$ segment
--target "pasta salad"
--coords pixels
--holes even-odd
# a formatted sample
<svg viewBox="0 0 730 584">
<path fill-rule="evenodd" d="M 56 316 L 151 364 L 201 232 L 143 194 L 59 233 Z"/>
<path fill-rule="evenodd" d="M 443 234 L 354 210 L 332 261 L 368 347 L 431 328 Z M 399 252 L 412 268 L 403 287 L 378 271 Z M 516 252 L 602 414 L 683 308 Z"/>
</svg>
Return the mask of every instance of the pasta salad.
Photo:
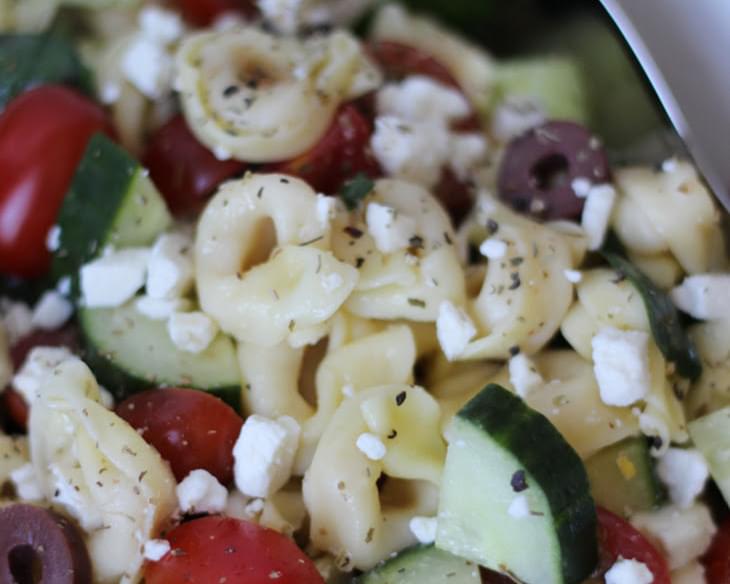
<svg viewBox="0 0 730 584">
<path fill-rule="evenodd" d="M 0 583 L 383 584 L 387 583 L 664 584 L 730 584 L 730 523 L 723 523 L 730 500 L 730 278 L 721 213 L 693 164 L 678 155 L 655 161 L 621 160 L 592 128 L 585 78 L 568 56 L 505 61 L 439 18 L 438 6 L 357 0 L 179 0 L 165 4 L 138 0 L 0 0 L 0 287 Z"/>
</svg>

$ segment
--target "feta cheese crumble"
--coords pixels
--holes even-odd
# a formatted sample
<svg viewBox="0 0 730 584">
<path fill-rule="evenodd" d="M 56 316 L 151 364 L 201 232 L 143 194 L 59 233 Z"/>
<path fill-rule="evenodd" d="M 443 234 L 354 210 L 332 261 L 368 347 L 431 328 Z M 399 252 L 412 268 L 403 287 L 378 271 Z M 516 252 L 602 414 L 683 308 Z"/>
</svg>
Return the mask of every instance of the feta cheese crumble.
<svg viewBox="0 0 730 584">
<path fill-rule="evenodd" d="M 121 60 L 121 69 L 124 76 L 137 90 L 147 97 L 154 100 L 162 97 L 171 86 L 174 67 L 174 61 L 164 45 L 143 35 L 139 35 L 131 41 Z"/>
<path fill-rule="evenodd" d="M 379 437 L 371 433 L 362 433 L 357 437 L 356 444 L 357 448 L 369 459 L 375 461 L 381 460 L 387 455 L 387 449 L 384 443 L 380 439 Z"/>
<path fill-rule="evenodd" d="M 32 405 L 38 399 L 43 379 L 63 362 L 73 357 L 72 353 L 65 347 L 46 347 L 40 346 L 32 349 L 19 370 L 13 378 L 13 386 L 23 397 L 27 403 Z"/>
<path fill-rule="evenodd" d="M 33 313 L 28 305 L 23 302 L 10 300 L 3 298 L 0 307 L 2 311 L 2 324 L 7 336 L 8 344 L 12 345 L 33 331 Z"/>
<path fill-rule="evenodd" d="M 167 325 L 169 336 L 175 346 L 182 351 L 197 354 L 207 349 L 218 333 L 218 325 L 205 313 L 198 311 L 191 312 L 175 312 L 169 318 Z"/>
<path fill-rule="evenodd" d="M 139 313 L 153 320 L 168 320 L 174 313 L 179 312 L 181 313 L 190 311 L 194 305 L 189 299 L 183 298 L 163 299 L 153 298 L 147 295 L 143 295 L 135 300 L 135 307 Z"/>
<path fill-rule="evenodd" d="M 625 559 L 619 558 L 605 574 L 605 584 L 652 584 L 654 577 L 652 573 L 644 563 L 631 559 Z"/>
<path fill-rule="evenodd" d="M 506 254 L 508 250 L 508 244 L 502 240 L 494 238 L 489 238 L 482 242 L 479 248 L 481 254 L 488 259 L 493 260 L 502 259 Z"/>
<path fill-rule="evenodd" d="M 144 35 L 149 38 L 164 44 L 172 43 L 179 39 L 183 34 L 185 29 L 183 22 L 179 14 L 173 11 L 163 9 L 157 6 L 145 6 L 140 12 L 138 18 L 139 25 Z"/>
<path fill-rule="evenodd" d="M 154 562 L 160 561 L 171 549 L 169 541 L 162 539 L 153 539 L 145 542 L 143 550 L 143 556 L 146 560 Z"/>
<path fill-rule="evenodd" d="M 302 18 L 303 0 L 257 0 L 257 4 L 265 21 L 275 27 L 278 32 L 286 34 L 293 34 L 298 31 Z"/>
<path fill-rule="evenodd" d="M 456 134 L 452 134 L 450 144 L 451 154 L 448 162 L 456 177 L 462 180 L 467 180 L 471 171 L 482 161 L 484 160 L 488 151 L 488 143 L 485 137 L 477 133 L 472 133 Z"/>
<path fill-rule="evenodd" d="M 41 297 L 34 307 L 31 322 L 34 327 L 49 331 L 56 330 L 66 323 L 73 313 L 73 305 L 65 297 L 55 290 L 47 290 Z"/>
<path fill-rule="evenodd" d="M 602 245 L 606 235 L 616 199 L 616 190 L 610 185 L 606 184 L 591 186 L 587 196 L 582 216 L 581 224 L 585 231 L 588 238 L 589 250 L 598 250 Z"/>
<path fill-rule="evenodd" d="M 703 320 L 722 319 L 730 318 L 730 275 L 724 274 L 697 274 L 685 278 L 681 285 L 674 288 L 671 293 L 672 300 L 679 309 L 697 319 Z"/>
<path fill-rule="evenodd" d="M 533 391 L 541 387 L 545 383 L 532 360 L 521 352 L 510 358 L 508 365 L 510 381 L 518 395 L 523 398 Z"/>
<path fill-rule="evenodd" d="M 512 96 L 496 107 L 492 117 L 492 135 L 502 142 L 507 142 L 533 128 L 542 124 L 546 121 L 546 113 L 544 107 L 532 97 Z"/>
<path fill-rule="evenodd" d="M 149 255 L 147 266 L 146 292 L 150 297 L 159 299 L 180 297 L 189 291 L 193 284 L 194 270 L 191 254 L 193 243 L 191 238 L 178 233 L 162 234 L 155 243 Z"/>
<path fill-rule="evenodd" d="M 301 429 L 296 420 L 287 416 L 280 417 L 275 420 L 258 415 L 252 415 L 247 418 L 242 428 L 233 450 L 235 484 L 241 492 L 251 497 L 266 497 L 277 491 L 286 484 L 291 476 L 295 456 L 298 449 Z"/>
<path fill-rule="evenodd" d="M 444 354 L 450 361 L 458 357 L 466 348 L 470 340 L 476 336 L 477 332 L 476 327 L 466 312 L 457 307 L 451 301 L 445 301 L 440 304 L 438 317 L 436 322 L 437 338 Z"/>
<path fill-rule="evenodd" d="M 507 509 L 509 515 L 514 518 L 519 519 L 525 518 L 530 516 L 529 502 L 526 495 L 520 494 L 514 497 Z"/>
<path fill-rule="evenodd" d="M 141 248 L 130 248 L 111 252 L 82 266 L 80 272 L 80 285 L 83 304 L 89 308 L 108 308 L 120 306 L 133 297 L 138 290 L 144 286 L 149 250 Z"/>
<path fill-rule="evenodd" d="M 366 221 L 369 234 L 373 237 L 377 249 L 383 253 L 391 253 L 408 248 L 410 240 L 416 233 L 416 221 L 411 217 L 399 212 L 396 208 L 372 202 L 367 205 L 366 216 Z"/>
<path fill-rule="evenodd" d="M 49 230 L 46 237 L 46 247 L 49 251 L 54 252 L 58 250 L 60 246 L 61 227 L 57 225 L 53 225 Z"/>
<path fill-rule="evenodd" d="M 44 495 L 39 482 L 32 463 L 28 463 L 10 472 L 10 479 L 14 487 L 17 497 L 23 501 L 40 501 L 44 499 Z"/>
<path fill-rule="evenodd" d="M 624 331 L 611 327 L 604 327 L 592 338 L 592 346 L 595 376 L 599 387 L 601 399 L 605 404 L 612 406 L 628 406 L 646 397 L 650 390 L 650 376 L 648 351 L 649 335 L 642 331 Z"/>
<path fill-rule="evenodd" d="M 409 522 L 409 528 L 412 534 L 415 536 L 419 543 L 427 545 L 435 542 L 437 529 L 437 517 L 430 517 L 414 516 Z"/>
<path fill-rule="evenodd" d="M 692 449 L 669 448 L 659 460 L 657 466 L 657 473 L 662 482 L 667 486 L 671 500 L 676 505 L 681 508 L 689 508 L 702 492 L 709 477 L 708 465 L 703 456 L 699 451 Z"/>
<path fill-rule="evenodd" d="M 180 509 L 184 513 L 219 513 L 225 509 L 228 495 L 228 491 L 214 476 L 204 469 L 198 469 L 191 472 L 175 487 Z"/>
<path fill-rule="evenodd" d="M 581 198 L 586 198 L 590 192 L 592 185 L 591 181 L 587 178 L 583 177 L 576 177 L 571 183 L 571 187 L 576 197 Z"/>
<path fill-rule="evenodd" d="M 583 277 L 582 272 L 578 270 L 567 269 L 563 271 L 564 277 L 571 283 L 576 284 L 580 283 Z"/>
<path fill-rule="evenodd" d="M 436 81 L 432 78 L 420 75 L 411 75 L 399 83 L 388 83 L 377 93 L 376 100 L 377 111 L 379 115 L 390 115 L 409 121 L 440 121 L 447 123 L 463 118 L 469 114 L 471 110 L 470 104 L 461 92 Z"/>
</svg>

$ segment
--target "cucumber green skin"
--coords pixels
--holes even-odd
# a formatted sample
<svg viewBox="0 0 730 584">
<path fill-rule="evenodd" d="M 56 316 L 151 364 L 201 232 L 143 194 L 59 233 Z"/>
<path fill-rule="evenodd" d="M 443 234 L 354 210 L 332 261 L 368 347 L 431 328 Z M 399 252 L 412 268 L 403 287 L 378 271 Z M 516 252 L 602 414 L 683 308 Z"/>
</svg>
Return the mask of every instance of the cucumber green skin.
<svg viewBox="0 0 730 584">
<path fill-rule="evenodd" d="M 596 504 L 618 515 L 627 517 L 636 512 L 647 511 L 660 506 L 666 500 L 666 492 L 656 474 L 654 459 L 651 455 L 649 445 L 644 437 L 630 437 L 603 449 L 591 456 L 585 463 L 592 489 L 592 493 Z M 624 456 L 634 467 L 636 474 L 629 479 L 624 476 L 617 464 L 618 456 Z"/>
<path fill-rule="evenodd" d="M 587 474 L 580 458 L 546 417 L 528 407 L 520 398 L 498 385 L 490 384 L 457 413 L 458 417 L 478 428 L 509 452 L 533 478 L 542 490 L 549 504 L 556 534 L 560 547 L 562 574 L 565 583 L 579 583 L 590 575 L 598 562 L 597 518 L 595 505 L 590 493 L 590 487 Z"/>
<path fill-rule="evenodd" d="M 399 552 L 397 556 L 390 559 L 355 579 L 352 584 L 442 584 L 446 582 L 450 584 L 479 584 L 481 580 L 478 566 L 468 561 L 438 549 L 431 545 L 417 545 Z"/>
</svg>

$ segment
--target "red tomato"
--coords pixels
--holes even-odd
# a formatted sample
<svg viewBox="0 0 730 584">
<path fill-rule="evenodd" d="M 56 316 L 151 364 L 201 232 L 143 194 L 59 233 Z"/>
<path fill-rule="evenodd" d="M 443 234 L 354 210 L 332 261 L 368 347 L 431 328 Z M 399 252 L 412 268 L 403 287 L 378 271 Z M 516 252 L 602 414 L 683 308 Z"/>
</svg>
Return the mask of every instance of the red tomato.
<svg viewBox="0 0 730 584">
<path fill-rule="evenodd" d="M 149 390 L 132 396 L 117 406 L 117 414 L 138 430 L 146 441 L 156 448 L 163 458 L 168 461 L 177 480 L 182 481 L 192 470 L 203 469 L 211 473 L 225 486 L 233 480 L 233 459 L 232 450 L 240 432 L 243 422 L 236 412 L 221 400 L 203 391 L 188 389 L 169 388 Z"/>
<path fill-rule="evenodd" d="M 598 508 L 600 555 L 600 574 L 605 573 L 620 557 L 626 559 L 633 559 L 645 564 L 654 576 L 653 584 L 671 584 L 670 572 L 665 558 L 641 533 L 625 520 L 602 508 Z M 707 580 L 712 582 L 716 584 L 713 580 Z"/>
<path fill-rule="evenodd" d="M 212 584 L 222 582 L 232 584 L 325 584 L 313 563 L 297 546 L 292 540 L 277 532 L 246 521 L 218 516 L 208 516 L 179 525 L 166 535 L 172 549 L 160 561 L 145 564 L 145 584 Z"/>
<path fill-rule="evenodd" d="M 321 140 L 309 151 L 294 159 L 268 166 L 269 171 L 292 175 L 304 179 L 317 191 L 329 194 L 336 194 L 344 182 L 361 172 L 373 178 L 381 176 L 379 165 L 370 151 L 369 144 L 372 131 L 372 126 L 362 113 L 352 104 L 347 104 L 340 109 L 333 123 Z"/>
<path fill-rule="evenodd" d="M 59 86 L 47 85 L 30 90 L 12 100 L 0 117 L 0 167 L 2 174 L 0 185 L 0 271 L 24 277 L 37 277 L 46 272 L 50 262 L 50 254 L 46 247 L 47 233 L 55 221 L 62 202 L 89 139 L 95 132 L 111 130 L 103 109 L 75 91 Z"/>
<path fill-rule="evenodd" d="M 730 584 L 730 520 L 726 520 L 720 527 L 716 535 L 710 548 L 706 554 L 703 561 L 706 571 L 706 582 L 713 584 Z"/>
<path fill-rule="evenodd" d="M 416 48 L 393 41 L 374 41 L 368 47 L 369 52 L 382 68 L 387 78 L 399 80 L 411 75 L 421 75 L 430 77 L 443 84 L 457 89 L 461 89 L 459 84 L 448 68 L 432 56 Z"/>
<path fill-rule="evenodd" d="M 220 161 L 204 146 L 199 142 L 189 129 L 183 116 L 177 115 L 156 131 L 149 141 L 143 157 L 143 163 L 149 170 L 152 179 L 165 198 L 172 211 L 177 214 L 185 214 L 197 211 L 214 191 L 220 183 L 245 170 L 245 164 L 236 160 Z"/>
<path fill-rule="evenodd" d="M 197 26 L 204 27 L 211 25 L 218 17 L 226 13 L 237 13 L 244 17 L 252 17 L 256 15 L 257 11 L 253 0 L 175 0 L 185 19 L 192 24 Z"/>
<path fill-rule="evenodd" d="M 63 346 L 67 347 L 72 351 L 76 351 L 79 346 L 78 332 L 75 328 L 70 326 L 56 331 L 36 331 L 23 338 L 11 347 L 10 354 L 15 372 L 22 366 L 27 356 L 33 348 L 41 346 L 59 347 Z M 0 398 L 0 405 L 16 428 L 22 431 L 26 431 L 29 412 L 28 405 L 22 395 L 9 386 Z"/>
</svg>

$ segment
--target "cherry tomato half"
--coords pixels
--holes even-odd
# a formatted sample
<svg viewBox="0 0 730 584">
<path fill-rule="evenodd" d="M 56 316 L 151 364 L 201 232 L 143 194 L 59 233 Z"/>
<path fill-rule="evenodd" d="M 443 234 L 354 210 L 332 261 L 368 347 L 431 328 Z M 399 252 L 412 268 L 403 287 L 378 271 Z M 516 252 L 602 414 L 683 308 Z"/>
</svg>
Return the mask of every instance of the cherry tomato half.
<svg viewBox="0 0 730 584">
<path fill-rule="evenodd" d="M 411 75 L 421 75 L 429 77 L 443 84 L 457 89 L 461 89 L 459 84 L 448 68 L 432 56 L 421 50 L 401 43 L 390 41 L 378 41 L 368 44 L 368 51 L 380 65 L 386 77 L 392 80 L 400 80 Z"/>
<path fill-rule="evenodd" d="M 208 196 L 212 194 L 220 183 L 242 172 L 245 168 L 245 163 L 233 160 L 220 161 L 204 146 L 196 138 L 189 129 L 183 115 L 177 115 L 156 131 L 149 141 L 143 157 L 143 164 L 149 169 L 151 178 L 166 200 L 173 213 L 181 215 L 197 211 L 201 208 Z"/>
<path fill-rule="evenodd" d="M 246 521 L 216 516 L 209 516 L 181 524 L 166 535 L 172 549 L 159 562 L 145 564 L 145 583 L 150 584 L 209 584 L 221 582 L 234 584 L 325 584 L 313 563 L 297 546 L 292 540 L 277 532 Z"/>
<path fill-rule="evenodd" d="M 0 185 L 0 272 L 26 277 L 38 277 L 49 268 L 50 254 L 46 247 L 47 233 L 55 221 L 62 202 L 90 137 L 101 130 L 111 133 L 111 128 L 102 108 L 75 91 L 60 86 L 46 85 L 27 91 L 12 100 L 0 117 L 0 167 L 2 174 Z"/>
<path fill-rule="evenodd" d="M 710 548 L 703 559 L 706 571 L 706 582 L 713 584 L 730 584 L 730 520 L 726 520 L 720 527 L 716 535 Z"/>
<path fill-rule="evenodd" d="M 210 25 L 219 17 L 224 14 L 229 13 L 239 14 L 243 17 L 252 17 L 256 15 L 257 11 L 253 0 L 175 0 L 178 7 L 187 21 L 196 26 L 205 27 Z"/>
<path fill-rule="evenodd" d="M 604 573 L 620 558 L 636 560 L 645 564 L 654 576 L 653 584 L 671 584 L 671 577 L 666 559 L 645 537 L 628 522 L 604 509 L 598 508 L 600 555 L 600 574 Z M 714 584 L 715 580 L 710 580 Z"/>
<path fill-rule="evenodd" d="M 164 459 L 168 461 L 177 480 L 182 481 L 192 470 L 203 469 L 211 473 L 225 486 L 233 480 L 233 461 L 232 450 L 240 432 L 243 421 L 233 409 L 221 400 L 203 391 L 187 389 L 168 388 L 149 390 L 132 396 L 117 406 L 116 413 L 140 432 L 141 436 L 159 452 Z"/>
<path fill-rule="evenodd" d="M 362 113 L 352 104 L 347 104 L 340 109 L 333 123 L 321 140 L 310 150 L 297 158 L 270 166 L 268 171 L 292 175 L 303 179 L 319 192 L 330 194 L 335 194 L 345 182 L 361 172 L 375 179 L 382 174 L 378 164 L 369 148 L 372 126 Z"/>
</svg>

